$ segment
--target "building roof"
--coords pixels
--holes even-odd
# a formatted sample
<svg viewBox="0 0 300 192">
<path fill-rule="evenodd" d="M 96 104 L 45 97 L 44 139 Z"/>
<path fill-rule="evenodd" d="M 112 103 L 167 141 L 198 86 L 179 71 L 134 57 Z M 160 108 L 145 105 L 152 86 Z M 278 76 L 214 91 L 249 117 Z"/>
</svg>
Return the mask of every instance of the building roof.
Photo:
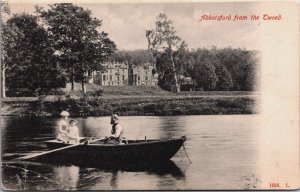
<svg viewBox="0 0 300 192">
<path fill-rule="evenodd" d="M 128 69 L 128 62 L 105 62 L 101 64 L 106 68 L 110 69 L 111 67 L 111 69 L 114 68 L 124 69 Z"/>
</svg>

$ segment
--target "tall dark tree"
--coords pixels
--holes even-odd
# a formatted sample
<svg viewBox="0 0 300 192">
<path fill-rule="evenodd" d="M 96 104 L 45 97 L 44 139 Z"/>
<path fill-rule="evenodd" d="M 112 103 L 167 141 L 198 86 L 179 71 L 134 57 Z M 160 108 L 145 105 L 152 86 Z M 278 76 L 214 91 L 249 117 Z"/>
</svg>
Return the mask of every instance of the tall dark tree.
<svg viewBox="0 0 300 192">
<path fill-rule="evenodd" d="M 194 77 L 195 77 L 198 84 L 204 91 L 210 91 L 214 90 L 217 84 L 218 80 L 218 78 L 215 71 L 215 66 L 207 59 L 200 63 L 195 62 L 194 73 Z"/>
<path fill-rule="evenodd" d="M 168 54 L 169 53 L 163 53 L 159 55 L 156 60 L 156 69 L 159 73 L 158 81 L 158 85 L 162 88 L 166 90 L 172 90 L 172 86 L 174 85 L 174 79 L 172 67 L 170 58 Z"/>
<path fill-rule="evenodd" d="M 218 78 L 217 84 L 216 86 L 216 90 L 222 91 L 226 91 L 231 90 L 229 89 L 233 86 L 233 82 L 231 76 L 231 75 L 228 71 L 226 67 L 227 66 L 221 65 L 217 65 L 215 68 L 215 72 Z"/>
<path fill-rule="evenodd" d="M 37 17 L 27 14 L 22 14 L 18 15 L 15 15 L 8 20 L 5 27 L 3 29 L 3 45 L 4 55 L 4 67 L 9 66 L 7 77 L 7 84 L 10 89 L 21 88 L 25 88 L 32 92 L 40 88 L 52 88 L 61 87 L 64 82 L 63 80 L 63 76 L 60 69 L 58 68 L 55 57 L 53 55 L 54 50 L 51 47 L 51 43 L 48 38 L 48 35 L 44 28 L 38 24 Z"/>
<path fill-rule="evenodd" d="M 245 73 L 245 77 L 243 82 L 242 87 L 243 90 L 252 91 L 257 90 L 258 69 L 256 68 L 258 68 L 255 63 L 251 63 L 247 65 L 246 65 L 244 69 Z"/>
<path fill-rule="evenodd" d="M 57 4 L 49 5 L 49 9 L 47 10 L 37 7 L 36 10 L 40 17 L 45 21 L 54 43 L 54 48 L 57 52 L 64 68 L 66 68 L 72 83 L 72 91 L 74 88 L 74 82 L 75 78 L 79 79 L 82 84 L 82 90 L 84 94 L 86 90 L 84 84 L 87 77 L 87 72 L 95 70 L 101 70 L 102 67 L 100 62 L 109 57 L 116 49 L 116 44 L 108 38 L 108 34 L 104 32 L 98 32 L 103 22 L 94 17 L 93 19 L 91 11 L 70 3 L 64 3 L 62 4 Z"/>
<path fill-rule="evenodd" d="M 233 90 L 243 90 L 241 91 L 251 90 L 254 82 L 256 81 L 256 72 L 251 70 L 255 70 L 258 61 L 257 60 L 257 56 L 255 51 L 250 51 L 243 49 L 237 48 L 239 49 L 233 49 L 229 47 L 228 48 L 220 49 L 217 54 L 217 56 L 220 60 L 223 65 L 225 65 L 228 70 L 231 74 L 233 82 Z M 250 78 L 250 74 L 252 74 L 252 78 Z M 249 77 L 248 79 L 247 81 L 247 77 Z"/>
<path fill-rule="evenodd" d="M 259 72 L 258 63 L 258 52 L 256 51 L 247 51 L 246 54 L 246 60 L 245 64 L 243 68 L 244 76 L 242 82 L 242 87 L 241 85 L 242 90 L 252 91 L 257 90 L 258 76 Z"/>
</svg>

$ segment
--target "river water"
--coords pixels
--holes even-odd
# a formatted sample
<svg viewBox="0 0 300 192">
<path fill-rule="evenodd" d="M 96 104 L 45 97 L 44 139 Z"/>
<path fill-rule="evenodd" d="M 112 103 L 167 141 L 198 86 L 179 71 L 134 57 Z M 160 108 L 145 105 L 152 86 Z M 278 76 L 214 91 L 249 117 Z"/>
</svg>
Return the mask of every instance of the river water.
<svg viewBox="0 0 300 192">
<path fill-rule="evenodd" d="M 109 189 L 116 190 L 135 189 L 158 190 L 219 189 L 254 189 L 260 187 L 260 177 L 257 164 L 258 150 L 258 136 L 259 130 L 256 125 L 257 115 L 212 115 L 202 116 L 166 116 L 162 117 L 152 116 L 131 116 L 121 117 L 121 123 L 126 130 L 126 138 L 144 139 L 146 135 L 148 139 L 167 138 L 176 138 L 184 135 L 188 138 L 185 144 L 187 153 L 192 162 L 191 164 L 182 148 L 166 165 L 155 165 L 145 168 L 129 168 L 125 170 L 99 168 L 91 166 L 59 165 L 43 163 L 15 163 L 9 159 L 17 154 L 39 152 L 47 149 L 43 141 L 56 137 L 57 131 L 56 125 L 59 119 L 47 118 L 3 117 L 1 121 L 2 143 L 2 186 L 7 189 L 15 189 L 38 190 L 42 189 L 53 190 L 62 189 L 79 190 L 105 190 Z M 87 118 L 77 118 L 81 136 L 103 137 L 110 134 L 110 117 L 89 117 Z"/>
</svg>

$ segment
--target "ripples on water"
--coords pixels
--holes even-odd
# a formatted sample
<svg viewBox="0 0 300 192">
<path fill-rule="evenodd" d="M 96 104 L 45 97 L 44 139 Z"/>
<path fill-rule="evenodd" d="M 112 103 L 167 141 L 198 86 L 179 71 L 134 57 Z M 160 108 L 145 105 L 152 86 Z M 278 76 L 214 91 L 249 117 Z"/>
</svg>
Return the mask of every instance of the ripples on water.
<svg viewBox="0 0 300 192">
<path fill-rule="evenodd" d="M 2 134 L 2 155 L 4 163 L 2 165 L 2 174 L 3 186 L 8 189 L 26 189 L 33 190 L 46 189 L 50 190 L 63 189 L 80 189 L 85 190 L 108 189 L 226 189 L 253 189 L 259 187 L 259 178 L 256 159 L 258 151 L 257 142 L 258 129 L 255 125 L 257 116 L 253 115 L 217 116 L 188 116 L 154 117 L 150 116 L 140 117 L 121 117 L 121 122 L 126 129 L 126 136 L 130 139 L 143 139 L 146 135 L 149 139 L 182 137 L 184 134 L 187 138 L 185 145 L 188 154 L 193 163 L 190 164 L 182 148 L 170 161 L 163 164 L 122 167 L 101 167 L 101 165 L 77 165 L 34 163 L 13 163 L 9 160 L 18 155 L 46 150 L 46 145 L 42 142 L 56 136 L 57 132 L 56 125 L 58 119 L 48 118 L 34 118 L 4 117 L 1 122 Z M 87 118 L 76 118 L 79 122 L 80 134 L 84 136 L 102 137 L 110 134 L 110 117 L 91 117 Z"/>
</svg>

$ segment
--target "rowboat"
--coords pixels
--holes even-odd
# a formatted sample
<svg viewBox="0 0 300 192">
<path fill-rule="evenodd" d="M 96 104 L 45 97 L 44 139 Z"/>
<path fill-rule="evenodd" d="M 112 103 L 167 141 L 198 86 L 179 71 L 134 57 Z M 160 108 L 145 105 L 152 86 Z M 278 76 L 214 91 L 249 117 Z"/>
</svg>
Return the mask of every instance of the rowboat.
<svg viewBox="0 0 300 192">
<path fill-rule="evenodd" d="M 53 160 L 62 162 L 67 161 L 65 162 L 88 163 L 95 164 L 102 163 L 113 164 L 124 163 L 122 164 L 131 163 L 149 162 L 156 161 L 166 161 L 172 158 L 178 151 L 182 146 L 186 140 L 186 136 L 182 136 L 184 137 L 171 139 L 153 140 L 128 140 L 121 144 L 106 144 L 100 141 L 87 144 L 79 145 L 55 152 L 50 155 L 38 157 L 41 159 L 47 159 L 48 162 Z M 48 148 L 53 150 L 53 149 L 66 147 L 72 144 L 67 144 L 54 139 L 45 142 Z"/>
</svg>

